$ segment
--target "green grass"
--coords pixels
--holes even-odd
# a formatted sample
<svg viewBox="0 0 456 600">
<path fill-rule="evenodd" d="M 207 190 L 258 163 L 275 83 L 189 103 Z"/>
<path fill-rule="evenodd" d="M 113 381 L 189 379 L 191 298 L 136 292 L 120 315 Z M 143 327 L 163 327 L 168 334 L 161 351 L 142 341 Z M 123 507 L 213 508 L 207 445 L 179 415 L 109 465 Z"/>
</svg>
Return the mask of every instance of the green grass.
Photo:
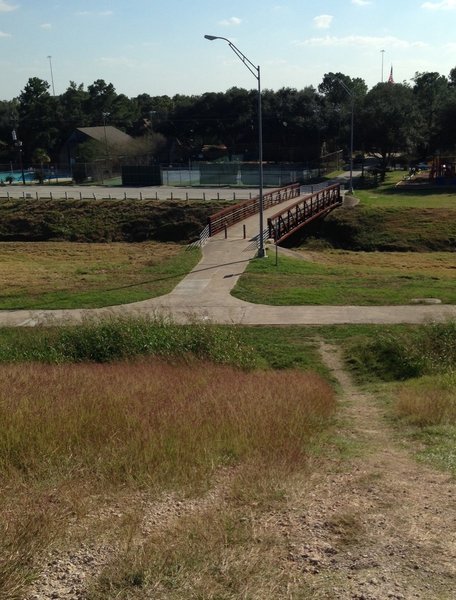
<svg viewBox="0 0 456 600">
<path fill-rule="evenodd" d="M 229 364 L 248 369 L 257 366 L 257 359 L 250 346 L 240 336 L 236 328 L 223 327 L 204 324 L 176 325 L 172 321 L 160 318 L 120 317 L 108 317 L 104 319 L 88 319 L 80 325 L 71 325 L 56 327 L 42 327 L 26 330 L 7 328 L 0 328 L 0 363 L 20 362 L 69 363 L 92 362 L 103 363 L 134 359 L 143 356 L 154 356 L 164 358 L 185 360 L 188 356 L 208 360 L 221 364 Z"/>
<path fill-rule="evenodd" d="M 281 256 L 276 267 L 274 258 L 261 261 L 252 261 L 232 292 L 234 296 L 246 301 L 262 304 L 279 305 L 395 305 L 408 304 L 414 298 L 438 298 L 444 303 L 452 304 L 456 302 L 456 290 L 454 273 L 452 267 L 454 261 L 452 255 L 433 255 L 425 265 L 421 257 L 400 255 L 403 265 L 385 262 L 387 257 L 379 253 L 368 255 L 362 255 L 362 259 L 347 252 L 339 253 L 333 252 L 329 254 L 315 254 L 312 261 L 302 260 Z"/>
<path fill-rule="evenodd" d="M 238 334 L 243 343 L 255 350 L 259 366 L 276 369 L 282 369 L 297 368 L 307 370 L 314 370 L 328 377 L 327 369 L 322 365 L 315 340 L 316 331 L 311 328 L 289 326 L 279 327 L 257 326 L 255 327 L 238 327 Z"/>
<path fill-rule="evenodd" d="M 359 198 L 363 205 L 374 207 L 401 207 L 424 208 L 455 208 L 456 202 L 456 185 L 453 193 L 446 190 L 439 191 L 435 189 L 431 190 L 418 190 L 414 191 L 402 190 L 394 185 L 408 175 L 406 171 L 397 172 L 387 173 L 385 181 L 380 183 L 377 188 L 369 189 L 356 189 L 354 195 Z"/>
<path fill-rule="evenodd" d="M 456 203 L 450 208 L 381 207 L 360 205 L 350 208 L 337 208 L 324 219 L 319 220 L 298 232 L 290 242 L 295 246 L 312 246 L 317 242 L 321 246 L 357 251 L 406 252 L 426 252 L 433 251 L 454 252 L 456 248 Z"/>
<path fill-rule="evenodd" d="M 396 387 L 392 396 L 391 408 L 394 415 L 396 424 L 417 446 L 417 456 L 422 460 L 456 475 L 456 370 L 437 375 L 430 375 L 409 380 Z"/>
</svg>

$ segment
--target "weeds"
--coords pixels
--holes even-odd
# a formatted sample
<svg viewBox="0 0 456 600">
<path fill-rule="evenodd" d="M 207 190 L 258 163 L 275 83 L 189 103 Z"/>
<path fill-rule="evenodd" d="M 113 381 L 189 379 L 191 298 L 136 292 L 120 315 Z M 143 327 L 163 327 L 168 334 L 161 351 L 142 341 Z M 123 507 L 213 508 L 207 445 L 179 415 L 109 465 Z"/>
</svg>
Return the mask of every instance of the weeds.
<svg viewBox="0 0 456 600">
<path fill-rule="evenodd" d="M 398 416 L 407 418 L 413 424 L 422 427 L 438 425 L 456 425 L 456 375 L 454 371 L 444 375 L 423 377 L 404 384 L 399 388 L 395 405 L 395 410 Z"/>
<path fill-rule="evenodd" d="M 278 489 L 277 481 L 303 469 L 307 464 L 309 452 L 319 433 L 329 423 L 335 409 L 334 392 L 319 376 L 297 371 L 269 372 L 249 372 L 197 361 L 173 365 L 157 360 L 144 359 L 133 363 L 57 365 L 41 364 L 0 364 L 0 479 L 2 483 L 0 530 L 2 541 L 0 552 L 0 600 L 23 598 L 24 588 L 32 578 L 37 558 L 54 538 L 63 536 L 68 525 L 89 499 L 102 493 L 129 492 L 146 489 L 156 497 L 169 490 L 195 494 L 208 488 L 220 469 L 236 469 L 237 475 L 231 496 L 234 500 L 241 482 L 243 498 L 258 503 L 258 489 L 268 494 Z M 115 579 L 121 580 L 124 597 L 153 580 L 165 589 L 189 573 L 197 579 L 202 559 L 223 539 L 218 552 L 233 554 L 245 538 L 245 526 L 230 515 L 216 515 L 189 530 L 188 546 L 176 547 L 173 559 L 169 556 L 171 539 L 156 555 L 159 540 L 150 542 L 142 555 L 135 552 L 131 562 L 111 575 L 102 588 L 117 595 Z M 220 575 L 219 589 L 226 585 L 238 585 L 241 592 L 245 584 L 237 580 L 245 566 L 240 563 L 232 574 Z M 208 567 L 211 573 L 217 562 L 215 555 Z M 254 543 L 258 556 L 257 565 L 263 564 L 261 555 Z M 195 551 L 194 557 L 187 555 L 188 548 Z M 207 541 L 214 535 L 213 545 Z"/>
<path fill-rule="evenodd" d="M 456 428 L 456 322 L 450 321 L 444 323 L 437 323 L 411 328 L 399 328 L 386 334 L 380 334 L 375 338 L 349 345 L 346 350 L 347 360 L 361 380 L 368 381 L 394 382 L 386 389 L 390 414 L 402 436 L 406 435 L 419 442 L 419 446 L 414 448 L 416 455 L 438 467 L 456 474 L 456 456 L 455 452 Z"/>
<path fill-rule="evenodd" d="M 434 323 L 392 333 L 381 334 L 375 338 L 350 346 L 346 352 L 347 360 L 360 376 L 370 379 L 374 378 L 386 381 L 394 381 L 441 373 L 445 373 L 456 369 L 456 322 L 449 321 L 444 323 Z"/>
<path fill-rule="evenodd" d="M 107 566 L 88 594 L 89 600 L 99 600 L 109 597 L 123 599 L 152 597 L 165 600 L 185 600 L 189 598 L 222 598 L 228 600 L 243 598 L 270 600 L 287 595 L 289 576 L 280 565 L 283 541 L 277 533 L 271 534 L 255 515 L 248 517 L 224 505 L 217 510 L 208 510 L 201 514 L 186 518 L 170 530 L 159 531 L 153 535 L 139 548 L 130 547 Z"/>
<path fill-rule="evenodd" d="M 90 468 L 94 478 L 105 484 L 134 481 L 152 486 L 188 483 L 193 477 L 203 480 L 219 465 L 253 460 L 258 463 L 287 465 L 305 456 L 306 439 L 311 431 L 318 430 L 334 409 L 332 391 L 319 377 L 297 372 L 283 373 L 262 372 L 244 373 L 229 367 L 218 367 L 195 363 L 177 366 L 147 361 L 133 364 L 45 366 L 41 365 L 1 366 L 0 474 L 12 473 L 21 480 L 71 477 Z"/>
<path fill-rule="evenodd" d="M 243 368 L 253 368 L 256 364 L 256 359 L 251 347 L 244 343 L 237 329 L 198 323 L 186 325 L 177 325 L 168 319 L 160 317 L 149 318 L 133 317 L 110 317 L 105 319 L 88 319 L 80 325 L 43 328 L 33 332 L 9 332 L 3 336 L 3 342 L 0 346 L 0 362 L 30 362 L 34 361 L 53 363 L 80 362 L 98 362 L 103 363 L 133 358 L 139 356 L 155 356 L 184 359 L 192 356 L 222 364 L 231 364 Z"/>
</svg>

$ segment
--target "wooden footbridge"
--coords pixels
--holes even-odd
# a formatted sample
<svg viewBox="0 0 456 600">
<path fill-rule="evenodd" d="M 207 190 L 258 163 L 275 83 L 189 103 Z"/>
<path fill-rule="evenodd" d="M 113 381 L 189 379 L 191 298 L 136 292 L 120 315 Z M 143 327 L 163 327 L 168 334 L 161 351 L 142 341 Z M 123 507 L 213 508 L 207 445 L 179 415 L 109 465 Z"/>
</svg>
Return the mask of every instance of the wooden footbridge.
<svg viewBox="0 0 456 600">
<path fill-rule="evenodd" d="M 267 219 L 267 228 L 263 233 L 264 237 L 274 239 L 276 243 L 280 243 L 297 231 L 316 219 L 324 217 L 335 208 L 342 204 L 341 184 L 335 184 L 315 190 L 302 187 L 298 182 L 263 194 L 263 209 L 266 210 L 287 202 L 287 205 Z M 259 196 L 223 209 L 208 218 L 207 235 L 210 237 L 222 231 L 226 232 L 227 228 L 259 212 L 260 208 Z M 296 202 L 290 205 L 289 201 L 296 198 Z"/>
</svg>

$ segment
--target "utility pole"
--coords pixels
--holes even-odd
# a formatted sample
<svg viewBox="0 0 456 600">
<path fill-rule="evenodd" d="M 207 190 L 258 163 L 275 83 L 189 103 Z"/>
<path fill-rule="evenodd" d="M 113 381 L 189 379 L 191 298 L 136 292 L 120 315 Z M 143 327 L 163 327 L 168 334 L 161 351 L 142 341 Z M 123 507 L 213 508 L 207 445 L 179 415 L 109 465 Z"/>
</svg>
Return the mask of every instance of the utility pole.
<svg viewBox="0 0 456 600">
<path fill-rule="evenodd" d="M 49 55 L 47 57 L 49 61 L 50 67 L 51 79 L 52 91 L 54 98 L 55 96 L 55 91 L 53 74 L 52 63 L 52 57 L 53 56 Z"/>
<path fill-rule="evenodd" d="M 349 190 L 349 194 L 353 195 L 353 162 L 354 140 L 354 105 L 355 99 L 354 90 L 349 88 L 340 78 L 335 80 L 339 83 L 349 96 L 351 101 L 351 116 L 350 139 L 350 167 Z"/>
<path fill-rule="evenodd" d="M 381 65 L 381 81 L 383 84 L 384 80 L 383 74 L 384 72 L 383 68 L 384 66 L 384 55 L 385 51 L 383 48 L 381 51 L 382 56 Z"/>
</svg>

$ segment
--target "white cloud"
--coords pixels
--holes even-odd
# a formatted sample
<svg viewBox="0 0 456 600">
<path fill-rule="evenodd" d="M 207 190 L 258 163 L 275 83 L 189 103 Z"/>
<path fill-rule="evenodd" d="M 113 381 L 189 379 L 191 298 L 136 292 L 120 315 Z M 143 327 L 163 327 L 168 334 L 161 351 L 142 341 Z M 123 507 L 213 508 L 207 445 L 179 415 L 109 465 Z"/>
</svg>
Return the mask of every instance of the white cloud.
<svg viewBox="0 0 456 600">
<path fill-rule="evenodd" d="M 52 28 L 52 24 L 50 23 L 44 23 L 40 25 L 40 28 L 48 30 Z"/>
<path fill-rule="evenodd" d="M 357 36 L 354 35 L 342 37 L 332 36 L 328 36 L 298 41 L 294 41 L 292 45 L 299 46 L 328 47 L 348 47 L 350 46 L 379 48 L 384 47 L 401 48 L 405 49 L 410 48 L 423 48 L 429 45 L 421 41 L 411 42 L 391 36 L 381 37 Z"/>
<path fill-rule="evenodd" d="M 456 9 L 456 0 L 443 0 L 439 2 L 425 2 L 421 5 L 423 9 L 434 10 L 452 10 Z"/>
<path fill-rule="evenodd" d="M 326 29 L 330 27 L 334 17 L 331 15 L 328 15 L 325 14 L 314 17 L 313 22 L 314 22 L 314 26 L 319 29 Z"/>
<path fill-rule="evenodd" d="M 5 0 L 0 0 L 0 12 L 8 12 L 16 10 L 19 7 L 11 4 Z"/>
<path fill-rule="evenodd" d="M 219 22 L 219 25 L 224 26 L 239 26 L 241 23 L 242 21 L 243 20 L 237 17 L 230 17 Z"/>
<path fill-rule="evenodd" d="M 359 6 L 364 6 L 372 4 L 373 3 L 369 0 L 351 0 L 352 4 Z"/>
<path fill-rule="evenodd" d="M 11 37 L 11 34 L 3 32 L 4 31 L 0 31 L 0 38 L 3 37 Z"/>
</svg>

